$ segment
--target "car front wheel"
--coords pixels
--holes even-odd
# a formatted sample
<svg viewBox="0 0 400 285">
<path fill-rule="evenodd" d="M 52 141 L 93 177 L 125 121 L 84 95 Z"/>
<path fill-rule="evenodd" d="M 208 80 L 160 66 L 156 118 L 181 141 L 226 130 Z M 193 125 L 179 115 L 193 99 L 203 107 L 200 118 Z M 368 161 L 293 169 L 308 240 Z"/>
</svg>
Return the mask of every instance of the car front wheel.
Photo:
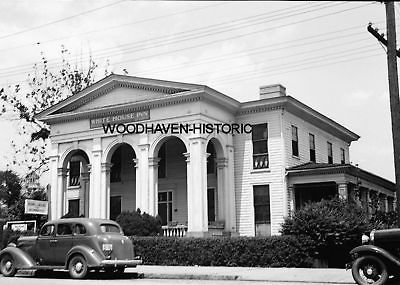
<svg viewBox="0 0 400 285">
<path fill-rule="evenodd" d="M 7 254 L 3 256 L 0 261 L 0 272 L 6 277 L 11 277 L 15 275 L 17 270 L 16 269 L 13 257 L 11 255 Z"/>
<path fill-rule="evenodd" d="M 86 261 L 84 257 L 80 255 L 76 255 L 72 257 L 69 263 L 68 269 L 70 274 L 71 278 L 76 279 L 84 279 L 88 271 L 88 269 Z"/>
<path fill-rule="evenodd" d="M 353 277 L 357 284 L 362 285 L 382 285 L 386 283 L 389 277 L 387 267 L 382 260 L 377 257 L 371 255 L 371 256 L 365 255 L 367 256 L 362 256 L 356 259 L 353 264 L 352 269 L 352 273 Z"/>
</svg>

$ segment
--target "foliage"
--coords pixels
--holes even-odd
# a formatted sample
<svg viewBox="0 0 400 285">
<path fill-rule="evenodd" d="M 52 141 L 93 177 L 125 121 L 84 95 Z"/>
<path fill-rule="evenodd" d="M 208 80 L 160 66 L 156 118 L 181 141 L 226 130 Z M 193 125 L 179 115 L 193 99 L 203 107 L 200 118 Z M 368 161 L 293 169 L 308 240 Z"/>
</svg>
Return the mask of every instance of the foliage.
<svg viewBox="0 0 400 285">
<path fill-rule="evenodd" d="M 349 253 L 350 249 L 359 244 L 361 235 L 370 228 L 367 216 L 361 207 L 354 202 L 336 198 L 333 199 L 310 203 L 295 212 L 292 217 L 287 218 L 284 222 L 281 230 L 284 235 L 293 235 L 300 236 L 305 235 L 311 238 L 321 258 L 327 258 L 329 262 L 335 266 L 343 266 L 349 258 Z"/>
<path fill-rule="evenodd" d="M 161 221 L 158 217 L 154 217 L 146 213 L 141 213 L 140 209 L 137 209 L 137 211 L 130 212 L 128 211 L 124 211 L 117 217 L 116 222 L 120 224 L 125 234 L 129 236 L 155 236 L 161 234 Z"/>
<path fill-rule="evenodd" d="M 10 170 L 6 170 L 8 171 L 0 171 L 0 203 L 3 203 L 5 206 L 10 207 L 16 204 L 16 202 L 20 199 L 21 191 L 21 181 L 17 174 L 16 174 Z"/>
<path fill-rule="evenodd" d="M 91 85 L 94 81 L 94 77 L 93 73 L 97 66 L 90 58 L 86 69 L 76 66 L 72 66 L 69 62 L 68 58 L 70 55 L 66 47 L 61 47 L 61 66 L 56 70 L 49 64 L 45 55 L 41 52 L 41 63 L 33 65 L 33 71 L 28 74 L 27 82 L 27 86 L 19 84 L 5 88 L 0 88 L 0 96 L 1 110 L 0 115 L 13 114 L 20 122 L 18 126 L 20 135 L 26 140 L 21 144 L 12 141 L 12 147 L 15 149 L 12 164 L 24 168 L 26 172 L 36 171 L 41 170 L 46 172 L 48 159 L 46 152 L 47 140 L 50 133 L 49 126 L 37 120 L 35 115 L 59 102 Z M 24 159 L 17 159 L 22 156 Z"/>
<path fill-rule="evenodd" d="M 184 238 L 162 237 L 132 237 L 135 249 L 135 254 L 143 256 L 144 264 L 155 265 L 170 265 L 191 266 L 195 265 L 204 266 L 229 266 L 258 267 L 311 267 L 313 260 L 312 256 L 315 250 L 312 242 L 308 237 L 280 236 L 267 237 L 269 238 L 251 237 L 217 238 Z"/>
<path fill-rule="evenodd" d="M 398 213 L 397 211 L 385 212 L 377 210 L 372 216 L 370 220 L 370 228 L 373 229 L 385 229 L 396 228 L 397 226 L 397 219 Z"/>
<path fill-rule="evenodd" d="M 32 231 L 27 231 L 21 232 L 17 231 L 13 231 L 9 229 L 5 229 L 0 237 L 0 249 L 4 248 L 10 243 L 16 243 L 19 237 L 24 236 L 31 236 L 36 234 Z"/>
</svg>

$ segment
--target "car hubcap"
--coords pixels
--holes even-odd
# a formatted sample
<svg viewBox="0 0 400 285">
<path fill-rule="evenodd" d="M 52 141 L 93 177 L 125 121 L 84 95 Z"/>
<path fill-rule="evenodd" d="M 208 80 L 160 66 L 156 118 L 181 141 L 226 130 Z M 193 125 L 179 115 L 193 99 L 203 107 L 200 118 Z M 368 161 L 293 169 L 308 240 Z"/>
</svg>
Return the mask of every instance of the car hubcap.
<svg viewBox="0 0 400 285">
<path fill-rule="evenodd" d="M 83 268 L 83 264 L 81 262 L 77 262 L 75 265 L 75 271 L 79 273 L 81 272 Z"/>
<path fill-rule="evenodd" d="M 8 272 L 12 267 L 12 263 L 10 260 L 6 262 L 5 264 L 5 268 Z"/>
</svg>

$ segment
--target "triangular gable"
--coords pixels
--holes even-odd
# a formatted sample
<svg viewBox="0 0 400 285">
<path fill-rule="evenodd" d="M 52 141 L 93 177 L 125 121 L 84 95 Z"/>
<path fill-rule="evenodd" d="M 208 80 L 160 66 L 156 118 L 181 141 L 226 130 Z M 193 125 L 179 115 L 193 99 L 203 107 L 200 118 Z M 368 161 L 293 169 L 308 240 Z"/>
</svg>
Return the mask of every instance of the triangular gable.
<svg viewBox="0 0 400 285">
<path fill-rule="evenodd" d="M 105 107 L 110 107 L 116 105 L 126 104 L 171 96 L 178 93 L 197 90 L 205 87 L 200 85 L 151 79 L 120 75 L 113 74 L 99 81 L 80 92 L 37 114 L 37 119 L 42 119 L 48 116 L 66 113 L 72 113 L 76 111 L 82 111 L 99 109 Z"/>
</svg>

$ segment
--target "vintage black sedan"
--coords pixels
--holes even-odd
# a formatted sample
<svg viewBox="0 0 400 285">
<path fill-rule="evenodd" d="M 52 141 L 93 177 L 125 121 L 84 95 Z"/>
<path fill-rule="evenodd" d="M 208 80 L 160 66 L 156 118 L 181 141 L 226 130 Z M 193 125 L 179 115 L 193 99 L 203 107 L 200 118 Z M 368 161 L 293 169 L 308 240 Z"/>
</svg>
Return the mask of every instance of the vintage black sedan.
<svg viewBox="0 0 400 285">
<path fill-rule="evenodd" d="M 71 277 L 77 279 L 84 278 L 90 270 L 103 270 L 108 272 L 123 273 L 126 267 L 135 267 L 143 262 L 139 257 L 135 257 L 132 242 L 128 237 L 124 236 L 121 227 L 114 221 L 102 219 L 74 218 L 62 219 L 47 222 L 41 229 L 38 236 L 20 237 L 16 244 L 11 244 L 0 252 L 0 270 L 4 277 L 9 277 L 14 276 L 19 269 L 32 270 L 44 270 L 63 269 L 68 270 Z"/>
<path fill-rule="evenodd" d="M 362 235 L 362 245 L 355 248 L 350 252 L 353 259 L 352 272 L 353 277 L 357 284 L 362 285 L 370 284 L 377 285 L 385 284 L 391 276 L 398 279 L 400 275 L 400 229 L 396 228 L 397 229 L 377 230 L 371 231 L 369 235 Z"/>
</svg>

